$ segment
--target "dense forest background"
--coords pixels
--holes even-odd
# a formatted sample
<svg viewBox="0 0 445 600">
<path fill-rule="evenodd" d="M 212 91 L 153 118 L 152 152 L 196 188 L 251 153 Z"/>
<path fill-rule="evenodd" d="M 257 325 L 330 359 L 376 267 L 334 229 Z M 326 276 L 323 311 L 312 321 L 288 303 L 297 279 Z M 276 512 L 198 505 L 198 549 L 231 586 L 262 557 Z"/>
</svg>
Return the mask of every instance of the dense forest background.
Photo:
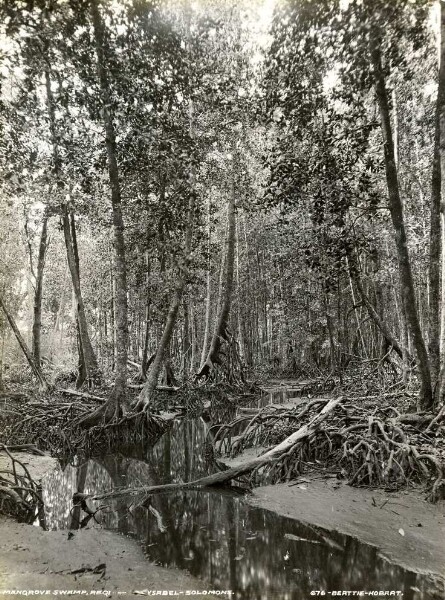
<svg viewBox="0 0 445 600">
<path fill-rule="evenodd" d="M 442 2 L 426 0 L 279 0 L 275 2 L 104 0 L 1 0 L 0 204 L 0 383 L 26 378 L 26 359 L 43 388 L 71 375 L 83 389 L 113 383 L 113 402 L 126 407 L 129 378 L 143 386 L 136 407 L 146 408 L 156 386 L 223 378 L 233 384 L 264 376 L 346 379 L 352 373 L 365 373 L 385 389 L 402 382 L 420 390 L 418 409 L 429 408 L 445 394 L 444 348 L 445 326 L 442 181 L 445 175 L 445 63 L 441 41 Z"/>
</svg>

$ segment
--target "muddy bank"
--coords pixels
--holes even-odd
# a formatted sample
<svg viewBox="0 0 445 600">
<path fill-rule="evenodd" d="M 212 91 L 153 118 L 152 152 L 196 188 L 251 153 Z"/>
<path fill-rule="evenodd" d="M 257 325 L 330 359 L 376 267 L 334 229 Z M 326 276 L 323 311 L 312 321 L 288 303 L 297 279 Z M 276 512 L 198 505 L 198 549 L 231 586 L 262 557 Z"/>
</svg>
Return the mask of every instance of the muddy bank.
<svg viewBox="0 0 445 600">
<path fill-rule="evenodd" d="M 84 590 L 90 592 L 94 590 L 111 592 L 107 597 L 140 598 L 142 590 L 180 592 L 210 590 L 209 586 L 184 572 L 173 569 L 163 568 L 149 563 L 136 541 L 109 531 L 95 528 L 72 532 L 62 531 L 44 531 L 38 527 L 18 523 L 8 518 L 0 517 L 0 598 L 10 598 L 15 596 L 6 595 L 1 590 L 50 590 L 52 597 L 63 597 L 53 593 L 59 590 Z M 201 598 L 202 594 L 195 594 L 190 597 Z M 71 597 L 81 597 L 80 593 Z M 46 594 L 39 597 L 51 597 Z"/>
<path fill-rule="evenodd" d="M 333 477 L 325 478 L 303 477 L 298 483 L 273 485 L 257 488 L 245 499 L 255 506 L 276 512 L 281 515 L 296 519 L 306 524 L 319 526 L 351 536 L 362 542 L 379 548 L 380 554 L 392 562 L 410 570 L 420 573 L 434 573 L 445 579 L 445 503 L 432 504 L 425 501 L 422 491 L 412 490 L 389 493 L 382 490 L 373 490 L 351 487 Z"/>
</svg>

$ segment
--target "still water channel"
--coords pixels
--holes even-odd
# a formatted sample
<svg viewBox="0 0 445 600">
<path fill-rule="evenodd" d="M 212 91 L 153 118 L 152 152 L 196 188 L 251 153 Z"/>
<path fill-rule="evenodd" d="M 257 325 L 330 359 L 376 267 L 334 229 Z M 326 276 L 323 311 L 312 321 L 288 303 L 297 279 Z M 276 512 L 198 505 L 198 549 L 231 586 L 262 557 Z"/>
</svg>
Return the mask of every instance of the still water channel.
<svg viewBox="0 0 445 600">
<path fill-rule="evenodd" d="M 442 594 L 430 578 L 410 572 L 390 563 L 380 556 L 375 548 L 359 543 L 353 538 L 330 532 L 323 532 L 265 510 L 249 506 L 241 494 L 222 490 L 187 491 L 154 495 L 151 500 L 151 510 L 137 505 L 140 498 L 114 500 L 98 517 L 103 527 L 137 538 L 144 545 L 148 558 L 159 565 L 183 569 L 221 589 L 230 589 L 238 600 L 307 600 L 312 590 L 399 590 L 403 592 L 403 600 L 422 600 L 443 598 Z M 45 481 L 43 490 L 47 525 L 49 529 L 77 528 L 84 515 L 72 509 L 72 495 L 76 490 L 95 495 L 117 487 L 149 485 L 185 481 L 203 476 L 214 468 L 205 459 L 204 445 L 208 426 L 202 418 L 177 422 L 152 448 L 144 450 L 132 448 L 114 454 L 92 459 L 80 465 L 68 465 L 55 471 Z"/>
</svg>

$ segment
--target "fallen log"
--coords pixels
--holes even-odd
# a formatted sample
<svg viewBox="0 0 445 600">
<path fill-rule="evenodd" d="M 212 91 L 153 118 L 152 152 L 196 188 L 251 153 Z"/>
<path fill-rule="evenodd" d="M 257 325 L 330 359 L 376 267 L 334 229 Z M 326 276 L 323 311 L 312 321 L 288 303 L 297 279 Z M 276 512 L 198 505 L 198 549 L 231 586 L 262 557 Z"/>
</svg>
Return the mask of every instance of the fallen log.
<svg viewBox="0 0 445 600">
<path fill-rule="evenodd" d="M 320 425 L 332 411 L 341 402 L 342 397 L 330 399 L 324 407 L 309 423 L 305 424 L 279 444 L 263 454 L 247 462 L 223 471 L 218 472 L 190 482 L 164 484 L 152 486 L 144 486 L 140 488 L 130 488 L 108 492 L 101 494 L 90 496 L 91 500 L 100 500 L 114 498 L 129 495 L 149 494 L 167 492 L 182 489 L 197 489 L 210 486 L 222 484 L 227 482 L 275 460 L 295 445 L 315 433 Z M 79 493 L 75 497 L 79 500 Z"/>
</svg>

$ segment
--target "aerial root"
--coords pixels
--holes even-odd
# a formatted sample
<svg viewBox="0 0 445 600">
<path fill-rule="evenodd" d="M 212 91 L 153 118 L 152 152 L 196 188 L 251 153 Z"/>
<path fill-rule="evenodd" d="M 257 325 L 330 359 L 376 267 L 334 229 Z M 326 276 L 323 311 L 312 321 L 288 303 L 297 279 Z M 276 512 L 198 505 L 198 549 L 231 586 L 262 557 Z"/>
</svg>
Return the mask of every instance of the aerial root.
<svg viewBox="0 0 445 600">
<path fill-rule="evenodd" d="M 11 449 L 1 443 L 0 448 L 0 453 L 6 454 L 9 460 L 10 468 L 4 468 L 0 470 L 0 513 L 12 516 L 23 522 L 32 523 L 36 517 L 43 504 L 40 494 L 40 490 L 37 484 L 32 478 L 25 464 L 12 454 Z M 34 450 L 28 446 L 27 451 Z"/>
<path fill-rule="evenodd" d="M 76 395 L 68 399 L 65 393 L 51 397 L 51 402 L 43 400 L 27 402 L 25 418 L 14 405 L 2 405 L 0 412 L 0 424 L 3 440 L 9 445 L 32 443 L 39 448 L 49 451 L 53 456 L 66 456 L 81 452 L 96 452 L 108 449 L 117 443 L 143 443 L 149 439 L 153 443 L 170 425 L 169 420 L 151 413 L 128 413 L 124 414 L 116 409 L 116 405 L 109 404 L 106 411 L 106 399 L 85 394 L 80 398 Z M 90 415 L 95 415 L 93 422 L 89 422 Z"/>
<path fill-rule="evenodd" d="M 318 468 L 335 470 L 340 478 L 345 478 L 350 485 L 375 487 L 380 486 L 397 488 L 411 482 L 427 483 L 430 498 L 433 502 L 440 498 L 445 484 L 443 476 L 444 466 L 443 448 L 439 447 L 440 442 L 430 434 L 432 428 L 440 426 L 437 417 L 421 417 L 412 422 L 392 407 L 377 408 L 368 413 L 350 401 L 341 403 L 329 416 L 323 426 L 275 458 L 273 462 L 256 467 L 250 474 L 250 483 L 256 484 L 284 482 L 296 477 L 306 470 Z M 293 430 L 311 418 L 326 399 L 314 399 L 305 405 L 293 408 L 272 406 L 262 409 L 255 415 L 242 415 L 211 432 L 215 454 L 233 457 L 252 447 L 266 448 L 287 436 Z M 428 425 L 424 431 L 418 427 Z"/>
</svg>

